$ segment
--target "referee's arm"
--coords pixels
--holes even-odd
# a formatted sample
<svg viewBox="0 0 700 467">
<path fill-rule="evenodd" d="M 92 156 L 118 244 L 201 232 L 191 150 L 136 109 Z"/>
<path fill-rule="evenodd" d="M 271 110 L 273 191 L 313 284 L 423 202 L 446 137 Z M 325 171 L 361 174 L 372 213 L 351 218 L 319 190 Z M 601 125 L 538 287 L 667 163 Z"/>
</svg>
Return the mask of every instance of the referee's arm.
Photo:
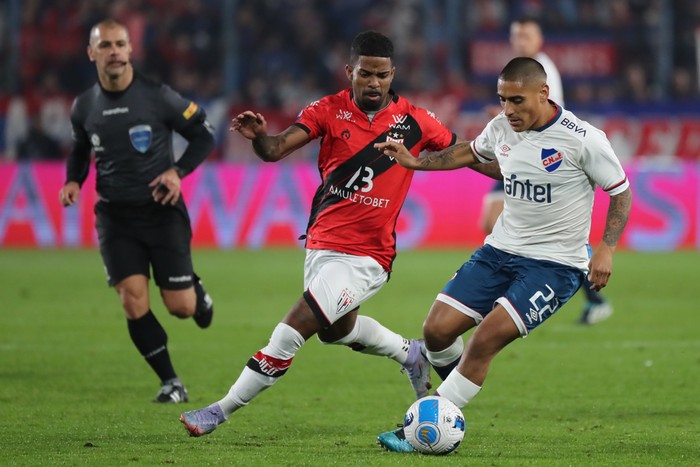
<svg viewBox="0 0 700 467">
<path fill-rule="evenodd" d="M 72 205 L 77 201 L 81 187 L 88 175 L 90 163 L 90 156 L 92 149 L 90 141 L 77 116 L 77 111 L 75 103 L 71 113 L 71 121 L 74 144 L 67 158 L 66 171 L 66 180 L 59 192 L 59 200 L 64 207 Z"/>
<path fill-rule="evenodd" d="M 188 142 L 187 148 L 175 165 L 175 169 L 180 177 L 182 178 L 190 173 L 205 160 L 214 147 L 215 143 L 212 127 L 206 119 L 204 112 L 202 112 L 199 121 L 193 122 L 179 131 L 179 134 L 185 138 Z"/>
</svg>

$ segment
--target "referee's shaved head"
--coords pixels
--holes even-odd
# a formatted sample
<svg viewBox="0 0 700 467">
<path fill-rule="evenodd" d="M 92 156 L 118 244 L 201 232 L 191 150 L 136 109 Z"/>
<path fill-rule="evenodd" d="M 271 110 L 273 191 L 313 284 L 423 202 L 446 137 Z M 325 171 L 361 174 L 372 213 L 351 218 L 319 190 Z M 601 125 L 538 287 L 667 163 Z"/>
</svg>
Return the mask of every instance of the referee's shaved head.
<svg viewBox="0 0 700 467">
<path fill-rule="evenodd" d="M 100 35 L 102 30 L 113 29 L 121 29 L 125 31 L 126 35 L 126 39 L 129 40 L 129 36 L 127 27 L 122 23 L 114 19 L 106 19 L 96 24 L 91 28 L 89 40 L 89 45 L 93 46 L 95 41 L 99 40 Z"/>
<path fill-rule="evenodd" d="M 546 73 L 543 67 L 537 60 L 527 57 L 518 57 L 513 59 L 504 67 L 499 76 L 499 80 L 505 81 L 518 82 L 530 84 L 545 84 L 547 79 Z"/>
</svg>

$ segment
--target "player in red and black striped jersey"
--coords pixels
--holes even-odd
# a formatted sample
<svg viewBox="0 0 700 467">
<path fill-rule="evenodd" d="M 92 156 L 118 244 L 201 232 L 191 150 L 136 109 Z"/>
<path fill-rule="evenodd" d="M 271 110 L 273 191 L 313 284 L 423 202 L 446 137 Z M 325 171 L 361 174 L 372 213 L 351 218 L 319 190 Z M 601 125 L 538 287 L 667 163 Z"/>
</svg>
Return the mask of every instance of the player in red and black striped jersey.
<svg viewBox="0 0 700 467">
<path fill-rule="evenodd" d="M 328 249 L 356 255 L 373 257 L 388 272 L 396 253 L 395 225 L 414 172 L 402 168 L 392 159 L 377 152 L 372 144 L 389 140 L 401 141 L 417 156 L 423 150 L 437 151 L 455 143 L 457 137 L 429 111 L 412 105 L 409 101 L 389 90 L 387 97 L 388 101 L 379 111 L 366 113 L 356 101 L 355 94 L 361 90 L 347 89 L 335 95 L 326 97 L 309 105 L 299 114 L 295 126 L 305 132 L 298 137 L 305 140 L 322 138 L 318 160 L 322 182 L 314 197 L 306 236 L 306 247 L 312 249 Z M 368 88 L 363 97 L 375 91 Z"/>
<path fill-rule="evenodd" d="M 268 344 L 251 358 L 226 397 L 203 409 L 183 413 L 181 420 L 194 437 L 211 432 L 233 412 L 246 404 L 286 372 L 296 352 L 315 333 L 322 343 L 346 345 L 360 352 L 392 358 L 400 364 L 407 373 L 417 397 L 426 396 L 430 387 L 430 368 L 422 341 L 406 339 L 386 328 L 370 317 L 358 314 L 359 306 L 377 292 L 387 280 L 396 254 L 395 226 L 413 174 L 373 147 L 377 143 L 391 141 L 402 142 L 416 158 L 422 150 L 437 151 L 456 143 L 457 137 L 429 111 L 415 106 L 391 90 L 395 69 L 392 62 L 393 46 L 390 40 L 381 34 L 372 31 L 359 34 L 353 42 L 346 72 L 351 88 L 309 104 L 298 116 L 294 124 L 278 135 L 268 136 L 265 118 L 261 114 L 247 111 L 233 119 L 232 128 L 251 140 L 256 153 L 263 161 L 279 161 L 314 139 L 322 138 L 318 160 L 321 182 L 312 201 L 310 217 L 305 237 L 307 253 L 304 270 L 304 293 L 275 329 Z"/>
</svg>

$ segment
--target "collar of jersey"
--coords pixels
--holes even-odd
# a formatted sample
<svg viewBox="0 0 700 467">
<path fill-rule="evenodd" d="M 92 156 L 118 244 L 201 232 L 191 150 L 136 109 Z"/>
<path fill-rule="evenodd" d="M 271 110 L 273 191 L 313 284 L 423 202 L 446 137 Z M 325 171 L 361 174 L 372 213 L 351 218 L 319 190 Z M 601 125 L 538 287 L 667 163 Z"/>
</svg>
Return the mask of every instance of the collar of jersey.
<svg viewBox="0 0 700 467">
<path fill-rule="evenodd" d="M 562 107 L 557 104 L 554 101 L 548 100 L 549 103 L 556 108 L 556 112 L 554 116 L 547 122 L 543 126 L 530 130 L 540 132 L 550 127 L 558 120 L 562 113 Z"/>
</svg>

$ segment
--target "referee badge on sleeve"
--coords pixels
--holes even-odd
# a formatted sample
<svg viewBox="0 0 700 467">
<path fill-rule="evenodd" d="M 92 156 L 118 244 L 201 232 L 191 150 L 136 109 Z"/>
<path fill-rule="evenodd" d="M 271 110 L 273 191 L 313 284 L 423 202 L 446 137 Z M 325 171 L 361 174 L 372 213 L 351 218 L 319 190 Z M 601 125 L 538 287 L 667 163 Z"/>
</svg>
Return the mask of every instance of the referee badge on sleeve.
<svg viewBox="0 0 700 467">
<path fill-rule="evenodd" d="M 151 145 L 152 141 L 152 129 L 150 125 L 138 125 L 129 129 L 129 135 L 132 146 L 138 151 L 143 154 L 147 152 Z"/>
</svg>

